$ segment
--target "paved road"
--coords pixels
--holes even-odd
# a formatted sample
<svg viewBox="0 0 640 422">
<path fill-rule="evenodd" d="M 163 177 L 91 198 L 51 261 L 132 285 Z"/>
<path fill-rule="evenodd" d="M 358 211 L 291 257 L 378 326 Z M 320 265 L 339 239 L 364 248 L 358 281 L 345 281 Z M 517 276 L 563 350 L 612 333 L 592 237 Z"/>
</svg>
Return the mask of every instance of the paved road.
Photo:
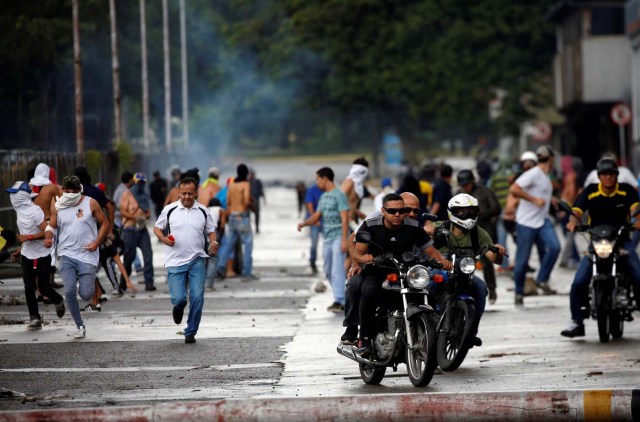
<svg viewBox="0 0 640 422">
<path fill-rule="evenodd" d="M 411 386 L 402 366 L 396 374 L 390 373 L 380 386 L 366 386 L 361 382 L 356 363 L 336 354 L 335 347 L 342 331 L 341 317 L 325 311 L 332 300 L 330 292 L 315 294 L 312 287 L 319 280 L 311 276 L 306 266 L 308 238 L 296 231 L 297 213 L 293 189 L 271 188 L 267 191 L 268 206 L 263 208 L 261 234 L 255 238 L 255 263 L 261 281 L 245 282 L 234 279 L 221 281 L 216 292 L 207 292 L 202 325 L 195 345 L 185 345 L 179 331 L 183 328 L 172 323 L 160 248 L 154 243 L 158 291 L 109 300 L 103 312 L 87 315 L 87 338 L 81 341 L 72 340 L 73 325 L 69 315 L 58 321 L 52 305 L 42 307 L 48 324 L 39 332 L 26 332 L 26 305 L 0 307 L 0 388 L 16 392 L 16 397 L 0 399 L 0 410 L 147 403 L 169 400 L 211 400 L 224 398 L 271 397 L 307 397 L 418 392 L 462 392 L 615 388 L 636 387 L 640 366 L 637 350 L 640 343 L 640 323 L 626 324 L 624 338 L 609 344 L 599 344 L 594 322 L 587 324 L 587 338 L 575 341 L 558 335 L 568 321 L 568 292 L 572 275 L 569 270 L 555 269 L 551 285 L 561 293 L 556 296 L 526 297 L 524 310 L 513 306 L 512 280 L 500 276 L 497 303 L 488 307 L 480 328 L 484 346 L 472 349 L 461 368 L 453 373 L 437 374 L 427 388 L 418 390 Z M 6 279 L 0 290 L 4 304 L 9 295 L 22 295 L 21 279 Z M 6 325 L 7 321 L 17 320 L 24 324 Z"/>
</svg>

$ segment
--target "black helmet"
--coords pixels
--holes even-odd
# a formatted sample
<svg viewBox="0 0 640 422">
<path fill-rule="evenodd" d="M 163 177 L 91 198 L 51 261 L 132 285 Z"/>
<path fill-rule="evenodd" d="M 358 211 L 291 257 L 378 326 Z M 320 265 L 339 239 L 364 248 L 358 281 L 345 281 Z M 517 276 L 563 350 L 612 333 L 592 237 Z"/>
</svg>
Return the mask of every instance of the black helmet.
<svg viewBox="0 0 640 422">
<path fill-rule="evenodd" d="M 618 166 L 614 160 L 610 158 L 603 158 L 598 161 L 597 166 L 597 171 L 598 175 L 602 173 L 612 173 L 619 174 Z"/>
<path fill-rule="evenodd" d="M 475 181 L 475 179 L 474 175 L 472 171 L 468 169 L 464 169 L 460 171 L 459 171 L 457 175 L 457 181 L 459 186 L 463 186 L 469 183 L 471 183 Z"/>
</svg>

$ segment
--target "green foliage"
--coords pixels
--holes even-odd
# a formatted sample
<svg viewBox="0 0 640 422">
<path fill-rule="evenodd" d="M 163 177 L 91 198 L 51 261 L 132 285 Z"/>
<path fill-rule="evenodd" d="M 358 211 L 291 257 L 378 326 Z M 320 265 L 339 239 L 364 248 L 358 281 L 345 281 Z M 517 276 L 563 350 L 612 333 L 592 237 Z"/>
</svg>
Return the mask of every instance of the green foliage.
<svg viewBox="0 0 640 422">
<path fill-rule="evenodd" d="M 130 145 L 124 141 L 120 141 L 115 144 L 115 149 L 118 155 L 119 163 L 120 168 L 118 174 L 125 170 L 131 168 L 129 167 L 133 164 L 134 156 Z"/>
<path fill-rule="evenodd" d="M 99 175 L 100 177 L 100 170 L 102 166 L 102 153 L 97 150 L 92 149 L 87 151 L 85 157 L 87 170 L 93 181 L 100 180 Z"/>
</svg>

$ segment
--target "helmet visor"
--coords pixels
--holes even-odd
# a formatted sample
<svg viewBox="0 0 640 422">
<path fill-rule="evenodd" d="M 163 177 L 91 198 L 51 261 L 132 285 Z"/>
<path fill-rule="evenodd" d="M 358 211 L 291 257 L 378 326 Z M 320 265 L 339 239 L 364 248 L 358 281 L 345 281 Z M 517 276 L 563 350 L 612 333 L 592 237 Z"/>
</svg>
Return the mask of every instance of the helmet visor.
<svg viewBox="0 0 640 422">
<path fill-rule="evenodd" d="M 452 214 L 458 218 L 462 220 L 472 219 L 472 220 L 477 218 L 478 216 L 478 208 L 476 207 L 457 207 L 453 209 L 452 210 Z"/>
</svg>

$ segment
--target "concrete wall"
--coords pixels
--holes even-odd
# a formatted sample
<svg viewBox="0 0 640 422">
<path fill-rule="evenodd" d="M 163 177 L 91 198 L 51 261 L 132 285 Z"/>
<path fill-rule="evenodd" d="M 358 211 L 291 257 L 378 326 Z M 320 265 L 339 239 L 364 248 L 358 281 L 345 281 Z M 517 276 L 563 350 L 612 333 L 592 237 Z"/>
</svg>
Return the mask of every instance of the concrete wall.
<svg viewBox="0 0 640 422">
<path fill-rule="evenodd" d="M 582 57 L 583 63 L 582 68 L 583 74 L 582 101 L 586 103 L 605 102 L 616 102 L 631 98 L 631 48 L 627 36 L 600 36 L 582 40 Z"/>
</svg>

